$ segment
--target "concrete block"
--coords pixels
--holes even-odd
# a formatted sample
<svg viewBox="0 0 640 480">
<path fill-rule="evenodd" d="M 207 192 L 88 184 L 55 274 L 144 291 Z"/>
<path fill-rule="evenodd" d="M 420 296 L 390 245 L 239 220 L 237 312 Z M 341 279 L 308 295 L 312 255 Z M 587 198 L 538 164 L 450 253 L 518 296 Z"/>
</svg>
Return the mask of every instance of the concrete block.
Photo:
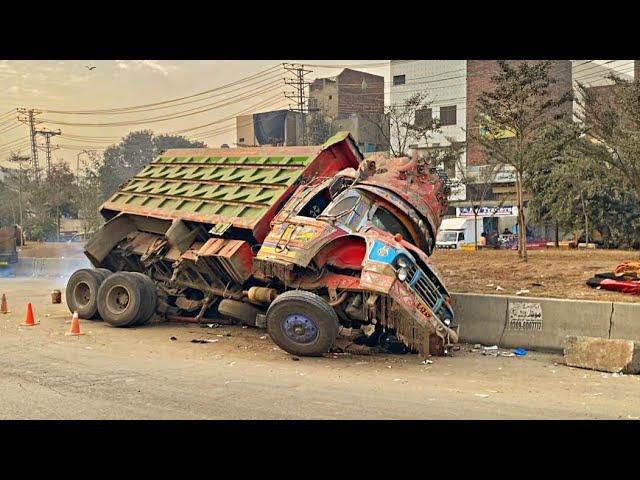
<svg viewBox="0 0 640 480">
<path fill-rule="evenodd" d="M 565 363 L 570 366 L 614 373 L 636 374 L 640 372 L 640 346 L 629 340 L 573 336 L 568 336 L 565 340 L 564 355 Z"/>
<path fill-rule="evenodd" d="M 611 329 L 610 338 L 615 339 L 626 339 L 640 342 L 640 303 L 629 303 L 613 302 L 613 314 L 611 320 Z"/>
<path fill-rule="evenodd" d="M 501 342 L 501 346 L 508 347 L 521 347 L 548 350 L 563 350 L 566 336 L 587 336 L 608 338 L 612 311 L 612 302 L 587 301 L 523 297 L 509 297 L 504 333 Z"/>
<path fill-rule="evenodd" d="M 507 307 L 507 297 L 495 295 L 486 295 L 463 293 L 453 293 L 455 320 L 460 326 L 460 338 L 461 342 L 478 343 L 493 345 L 498 343 L 504 331 Z"/>
</svg>

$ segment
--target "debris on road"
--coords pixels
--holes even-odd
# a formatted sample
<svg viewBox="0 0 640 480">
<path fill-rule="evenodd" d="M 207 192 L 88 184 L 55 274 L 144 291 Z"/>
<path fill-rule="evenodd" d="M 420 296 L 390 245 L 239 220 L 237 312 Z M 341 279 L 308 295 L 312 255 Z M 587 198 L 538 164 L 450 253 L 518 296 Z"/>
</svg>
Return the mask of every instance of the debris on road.
<svg viewBox="0 0 640 480">
<path fill-rule="evenodd" d="M 420 362 L 421 364 L 426 365 L 433 364 L 433 361 L 428 359 L 423 360 L 425 361 Z"/>
<path fill-rule="evenodd" d="M 477 393 L 474 395 L 477 397 L 483 398 L 487 398 L 491 395 L 487 394 L 483 394 Z"/>
<path fill-rule="evenodd" d="M 214 323 L 209 323 L 205 324 L 201 324 L 200 327 L 201 328 L 216 328 L 220 327 L 220 324 Z"/>
<path fill-rule="evenodd" d="M 530 293 L 531 292 L 527 289 L 521 289 L 516 292 L 516 295 L 521 295 L 526 293 Z"/>
<path fill-rule="evenodd" d="M 527 350 L 523 348 L 520 347 L 513 350 L 513 352 L 516 356 L 521 357 L 526 355 L 527 354 Z"/>
<path fill-rule="evenodd" d="M 292 361 L 300 361 L 300 358 L 293 356 L 291 358 Z"/>
<path fill-rule="evenodd" d="M 51 297 L 52 295 L 52 304 L 60 304 L 61 302 L 61 297 L 62 295 L 60 290 L 58 289 L 54 289 L 52 292 Z"/>
<path fill-rule="evenodd" d="M 630 340 L 600 338 L 595 337 L 567 336 L 565 341 L 564 354 L 565 363 L 569 366 L 614 373 L 613 376 L 619 376 L 623 374 L 635 374 L 640 373 L 640 346 Z"/>
<path fill-rule="evenodd" d="M 219 341 L 218 339 L 193 339 L 192 338 L 191 343 L 215 343 Z"/>
<path fill-rule="evenodd" d="M 496 286 L 496 291 L 504 291 L 504 288 L 503 288 L 499 285 Z"/>
<path fill-rule="evenodd" d="M 177 339 L 177 337 L 173 336 L 171 336 L 170 339 L 172 341 L 176 341 Z"/>
<path fill-rule="evenodd" d="M 490 346 L 482 346 L 483 350 L 498 350 L 498 346 L 497 345 L 494 345 Z"/>
</svg>

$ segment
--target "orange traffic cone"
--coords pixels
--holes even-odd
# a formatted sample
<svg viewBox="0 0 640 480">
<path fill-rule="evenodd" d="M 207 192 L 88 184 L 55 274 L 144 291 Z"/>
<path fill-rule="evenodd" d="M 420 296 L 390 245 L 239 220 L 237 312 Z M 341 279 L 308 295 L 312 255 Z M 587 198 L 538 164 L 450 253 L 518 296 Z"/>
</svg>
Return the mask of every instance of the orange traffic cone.
<svg viewBox="0 0 640 480">
<path fill-rule="evenodd" d="M 79 318 L 77 312 L 74 312 L 73 314 L 70 331 L 65 333 L 66 336 L 74 336 L 83 335 L 80 330 Z"/>
<path fill-rule="evenodd" d="M 6 296 L 3 292 L 2 296 L 0 308 L 0 313 L 5 314 L 9 313 Z"/>
<path fill-rule="evenodd" d="M 32 304 L 30 301 L 27 305 L 27 311 L 25 321 L 22 325 L 25 326 L 34 326 L 38 324 L 39 324 L 39 322 L 35 322 Z"/>
</svg>

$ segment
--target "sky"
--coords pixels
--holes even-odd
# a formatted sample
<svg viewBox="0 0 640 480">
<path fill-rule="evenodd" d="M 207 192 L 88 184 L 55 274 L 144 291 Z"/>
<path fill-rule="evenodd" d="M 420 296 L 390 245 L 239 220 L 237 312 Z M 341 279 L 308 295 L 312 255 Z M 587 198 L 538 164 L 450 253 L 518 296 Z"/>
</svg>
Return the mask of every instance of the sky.
<svg viewBox="0 0 640 480">
<path fill-rule="evenodd" d="M 183 100 L 184 104 L 165 108 L 157 108 L 165 105 L 150 106 L 144 111 L 128 113 L 70 114 L 43 111 L 36 119 L 43 121 L 37 127 L 52 130 L 60 129 L 63 134 L 52 138 L 52 144 L 61 146 L 52 153 L 54 161 L 64 158 L 75 169 L 77 155 L 85 148 L 102 149 L 134 130 L 149 129 L 158 134 L 188 129 L 209 124 L 213 125 L 184 133 L 187 137 L 202 140 L 212 147 L 235 142 L 235 115 L 243 111 L 265 111 L 287 107 L 294 102 L 285 98 L 284 91 L 292 89 L 284 84 L 285 71 L 281 63 L 304 63 L 311 72 L 306 79 L 338 75 L 344 66 L 355 66 L 361 70 L 384 76 L 389 81 L 389 60 L 327 60 L 192 61 L 120 60 L 10 61 L 0 60 L 0 164 L 5 165 L 10 152 L 18 146 L 21 155 L 29 155 L 28 127 L 18 122 L 15 114 L 2 115 L 14 108 L 31 108 L 43 110 L 72 111 L 102 110 L 151 104 L 188 96 L 235 82 L 272 68 L 265 74 L 252 80 L 198 97 Z M 188 115 L 175 119 L 152 121 L 148 119 L 180 114 Z M 115 123 L 130 125 L 90 126 L 85 124 Z M 39 152 L 40 165 L 44 165 L 44 152 Z"/>
<path fill-rule="evenodd" d="M 31 108 L 43 111 L 36 118 L 41 122 L 37 128 L 62 131 L 62 135 L 53 137 L 52 144 L 60 146 L 53 153 L 54 161 L 66 160 L 75 168 L 78 154 L 84 149 L 103 149 L 134 130 L 149 129 L 158 134 L 184 131 L 186 137 L 203 141 L 213 148 L 225 143 L 233 146 L 235 139 L 235 116 L 240 113 L 288 108 L 293 102 L 285 98 L 284 91 L 292 89 L 284 84 L 285 71 L 281 63 L 302 63 L 311 71 L 306 78 L 310 81 L 315 78 L 337 75 L 345 66 L 384 76 L 387 83 L 387 102 L 390 85 L 389 60 L 288 60 L 224 61 L 112 60 L 16 61 L 0 60 L 0 165 L 7 165 L 6 159 L 12 150 L 29 156 L 28 127 L 18 122 L 14 108 Z M 626 72 L 630 62 L 598 60 L 593 62 Z M 120 109 L 139 106 L 134 112 L 95 112 L 99 110 Z M 44 152 L 39 152 L 40 164 L 44 166 Z M 189 97 L 208 90 L 213 90 L 205 95 Z M 180 98 L 178 102 L 158 104 Z"/>
</svg>

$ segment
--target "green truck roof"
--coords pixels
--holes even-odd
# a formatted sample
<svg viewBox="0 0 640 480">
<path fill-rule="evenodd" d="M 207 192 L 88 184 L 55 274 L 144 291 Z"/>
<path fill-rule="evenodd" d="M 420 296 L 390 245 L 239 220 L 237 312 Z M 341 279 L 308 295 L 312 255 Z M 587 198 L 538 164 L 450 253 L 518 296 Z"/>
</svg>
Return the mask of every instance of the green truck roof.
<svg viewBox="0 0 640 480">
<path fill-rule="evenodd" d="M 322 146 L 268 147 L 209 149 L 174 149 L 165 151 L 122 187 L 100 208 L 107 217 L 117 212 L 171 219 L 178 218 L 211 224 L 227 223 L 240 228 L 252 229 L 275 208 L 282 197 L 286 199 L 293 190 L 292 186 L 304 174 L 312 176 L 326 170 L 319 162 L 322 152 L 333 150 L 337 169 L 356 165 L 363 158 L 349 132 L 340 132 Z"/>
</svg>

